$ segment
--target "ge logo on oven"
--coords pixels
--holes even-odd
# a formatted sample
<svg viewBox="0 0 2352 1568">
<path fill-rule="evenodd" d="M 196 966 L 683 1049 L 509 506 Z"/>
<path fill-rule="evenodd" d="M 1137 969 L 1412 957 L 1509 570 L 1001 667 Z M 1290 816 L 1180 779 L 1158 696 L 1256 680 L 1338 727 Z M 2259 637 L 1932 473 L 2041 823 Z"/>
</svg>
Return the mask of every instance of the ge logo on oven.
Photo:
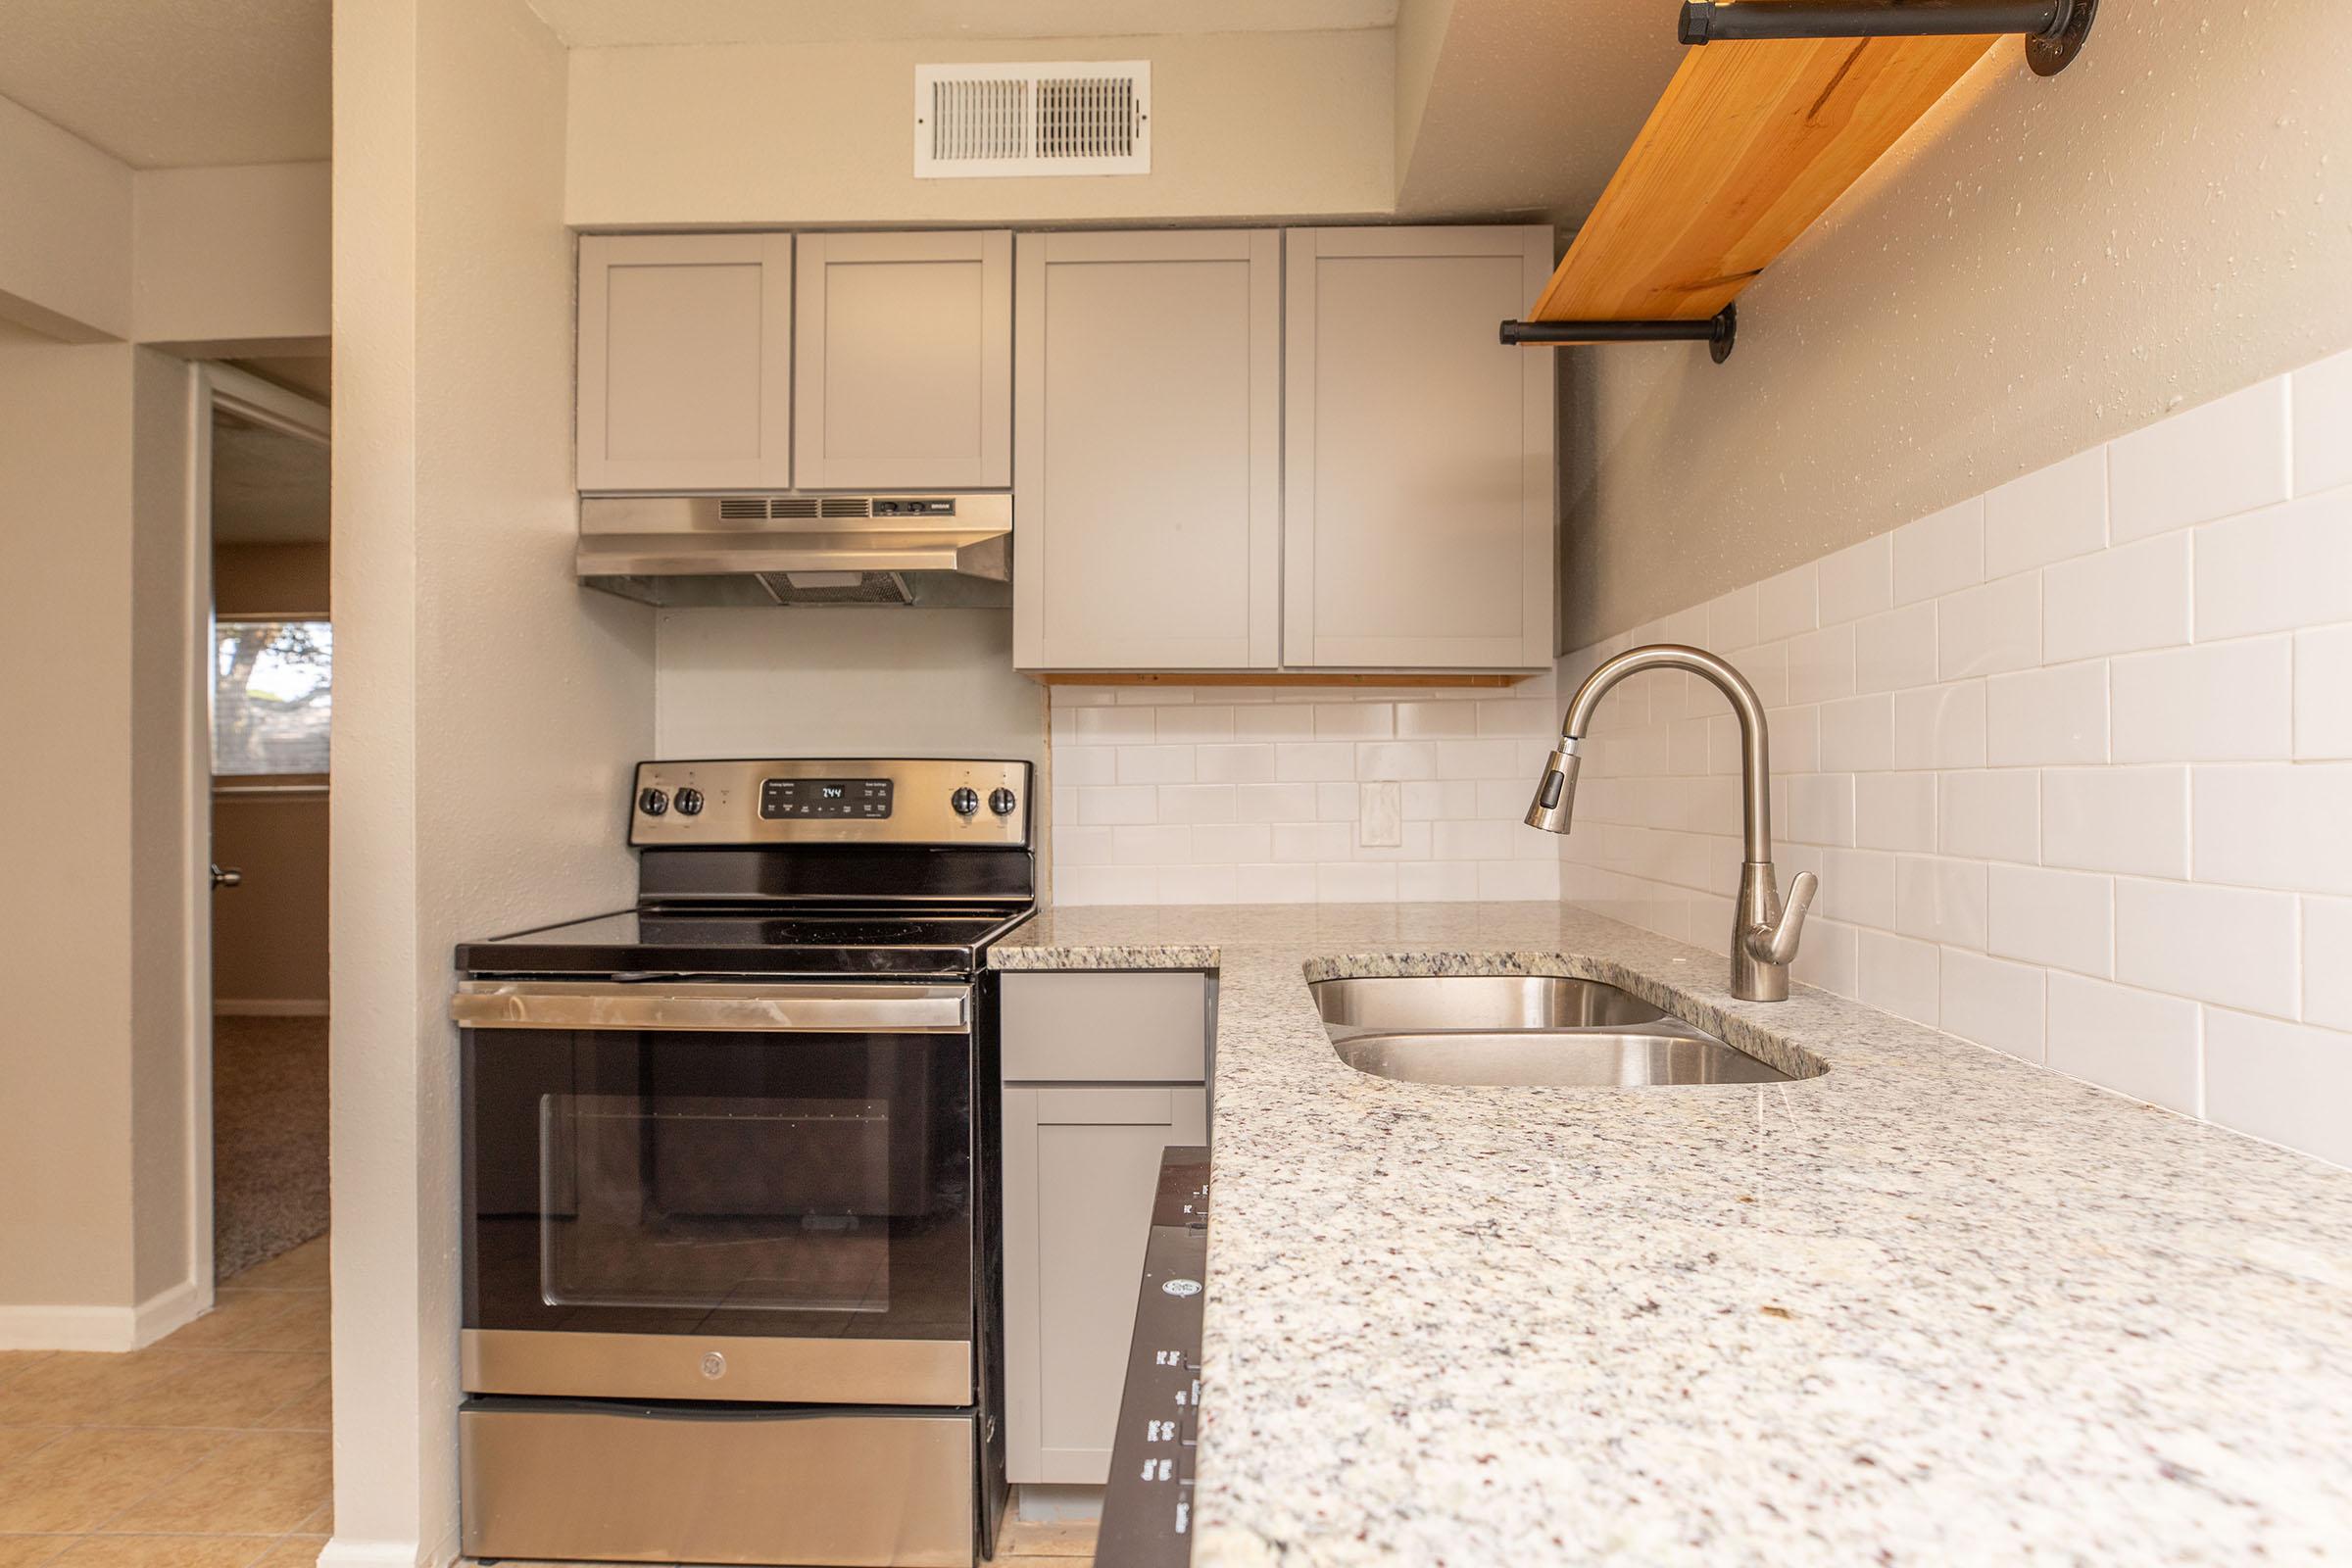
<svg viewBox="0 0 2352 1568">
<path fill-rule="evenodd" d="M 715 1380 L 721 1378 L 726 1370 L 726 1360 L 721 1352 L 711 1351 L 704 1354 L 701 1360 L 701 1371 L 707 1379 Z"/>
</svg>

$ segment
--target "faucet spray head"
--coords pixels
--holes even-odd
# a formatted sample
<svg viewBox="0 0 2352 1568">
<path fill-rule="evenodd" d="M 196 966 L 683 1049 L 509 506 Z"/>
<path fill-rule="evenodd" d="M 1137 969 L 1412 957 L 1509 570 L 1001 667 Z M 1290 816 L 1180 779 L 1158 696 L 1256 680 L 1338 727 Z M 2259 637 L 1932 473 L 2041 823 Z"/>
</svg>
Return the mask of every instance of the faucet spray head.
<svg viewBox="0 0 2352 1568">
<path fill-rule="evenodd" d="M 1525 820 L 1528 825 L 1552 833 L 1565 835 L 1570 831 L 1574 794 L 1581 760 L 1575 738 L 1563 736 L 1558 748 L 1551 753 Z"/>
</svg>

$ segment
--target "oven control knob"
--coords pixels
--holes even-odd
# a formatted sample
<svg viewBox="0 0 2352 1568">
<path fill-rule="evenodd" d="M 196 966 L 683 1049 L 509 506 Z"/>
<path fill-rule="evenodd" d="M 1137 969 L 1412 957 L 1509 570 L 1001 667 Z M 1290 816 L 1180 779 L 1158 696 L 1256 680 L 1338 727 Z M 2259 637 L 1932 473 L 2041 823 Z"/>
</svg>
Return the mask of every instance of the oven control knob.
<svg viewBox="0 0 2352 1568">
<path fill-rule="evenodd" d="M 989 797 L 988 802 L 990 808 L 995 815 L 1002 817 L 1011 814 L 1017 803 L 1015 794 L 1010 788 L 1001 786 L 993 791 Z"/>
<path fill-rule="evenodd" d="M 658 816 L 664 814 L 669 808 L 669 797 L 663 789 L 649 787 L 642 792 L 638 799 L 638 808 L 645 815 Z"/>
<path fill-rule="evenodd" d="M 976 791 L 967 786 L 957 788 L 951 796 L 951 807 L 960 817 L 971 818 L 979 809 L 980 798 Z"/>
<path fill-rule="evenodd" d="M 678 813 L 684 816 L 695 816 L 703 810 L 704 797 L 700 791 L 691 787 L 683 787 L 676 791 L 673 803 Z"/>
</svg>

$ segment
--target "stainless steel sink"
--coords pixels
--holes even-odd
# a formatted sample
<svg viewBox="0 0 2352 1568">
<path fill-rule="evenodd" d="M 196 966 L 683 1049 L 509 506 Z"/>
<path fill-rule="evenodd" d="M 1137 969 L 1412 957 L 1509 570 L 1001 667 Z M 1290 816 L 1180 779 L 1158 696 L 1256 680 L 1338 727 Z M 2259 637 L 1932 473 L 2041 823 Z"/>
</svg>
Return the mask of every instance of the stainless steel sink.
<svg viewBox="0 0 2352 1568">
<path fill-rule="evenodd" d="M 1625 1087 L 1788 1082 L 1795 1077 L 1732 1047 L 1625 991 L 1594 981 L 1556 977 L 1458 976 L 1338 978 L 1309 986 L 1341 1060 L 1362 1072 L 1398 1081 L 1446 1085 Z"/>
</svg>

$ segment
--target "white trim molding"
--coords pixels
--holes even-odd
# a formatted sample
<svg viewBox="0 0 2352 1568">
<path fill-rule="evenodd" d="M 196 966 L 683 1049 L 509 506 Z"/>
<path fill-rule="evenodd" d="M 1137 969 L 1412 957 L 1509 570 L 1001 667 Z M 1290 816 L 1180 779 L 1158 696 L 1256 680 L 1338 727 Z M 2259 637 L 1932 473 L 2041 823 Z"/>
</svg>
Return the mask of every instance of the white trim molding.
<svg viewBox="0 0 2352 1568">
<path fill-rule="evenodd" d="M 155 1343 L 201 1315 L 210 1305 L 209 1295 L 185 1279 L 136 1306 L 28 1305 L 0 1305 L 0 1350 L 55 1350 L 120 1352 L 142 1348 Z"/>
<path fill-rule="evenodd" d="M 338 1536 L 328 1540 L 318 1560 L 318 1568 L 419 1568 L 426 1560 L 421 1553 L 417 1543 L 353 1540 Z"/>
</svg>

